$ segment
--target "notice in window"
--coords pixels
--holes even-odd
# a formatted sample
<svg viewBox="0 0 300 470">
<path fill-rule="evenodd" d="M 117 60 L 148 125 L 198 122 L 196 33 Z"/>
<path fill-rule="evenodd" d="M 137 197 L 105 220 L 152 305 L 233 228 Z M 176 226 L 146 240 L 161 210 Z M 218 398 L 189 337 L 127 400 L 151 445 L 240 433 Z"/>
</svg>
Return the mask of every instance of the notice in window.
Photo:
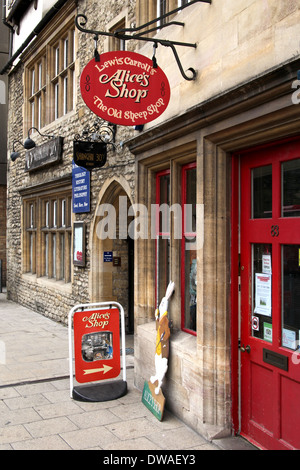
<svg viewBox="0 0 300 470">
<path fill-rule="evenodd" d="M 271 255 L 269 254 L 265 254 L 263 255 L 262 256 L 262 270 L 264 274 L 272 274 L 272 268 L 271 259 Z"/>
<path fill-rule="evenodd" d="M 254 313 L 261 314 L 270 317 L 272 316 L 272 302 L 271 297 L 272 289 L 271 274 L 256 273 L 255 276 L 255 308 Z"/>
</svg>

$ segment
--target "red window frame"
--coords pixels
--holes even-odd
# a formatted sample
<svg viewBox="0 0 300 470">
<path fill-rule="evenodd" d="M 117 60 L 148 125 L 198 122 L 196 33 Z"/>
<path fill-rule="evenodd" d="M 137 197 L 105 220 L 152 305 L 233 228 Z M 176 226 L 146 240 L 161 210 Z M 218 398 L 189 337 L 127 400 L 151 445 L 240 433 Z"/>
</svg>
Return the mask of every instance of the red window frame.
<svg viewBox="0 0 300 470">
<path fill-rule="evenodd" d="M 159 286 L 158 281 L 158 243 L 159 237 L 165 236 L 170 238 L 170 232 L 164 232 L 159 229 L 161 229 L 160 224 L 159 211 L 156 211 L 155 230 L 156 235 L 155 240 L 155 303 L 157 308 L 161 300 L 158 296 L 158 290 Z M 170 174 L 170 169 L 166 169 L 161 171 L 156 174 L 156 203 L 159 207 L 162 202 L 161 199 L 161 190 L 160 179 L 165 176 Z"/>
<path fill-rule="evenodd" d="M 186 288 L 185 286 L 186 282 L 185 263 L 186 249 L 185 244 L 187 238 L 196 238 L 196 231 L 194 232 L 187 230 L 191 227 L 186 227 L 186 205 L 188 200 L 187 193 L 188 189 L 187 180 L 187 174 L 189 170 L 196 169 L 196 161 L 182 166 L 181 175 L 181 187 L 182 191 L 181 198 L 182 216 L 181 227 L 182 231 L 180 251 L 181 263 L 180 271 L 181 273 L 181 283 L 180 287 L 181 295 L 181 330 L 190 334 L 196 336 L 197 332 L 185 326 L 185 306 Z M 160 216 L 158 210 L 156 211 L 155 230 L 156 237 L 155 242 L 155 300 L 157 308 L 161 299 L 159 298 L 158 259 L 159 255 L 158 250 L 158 242 L 160 237 L 168 237 L 170 240 L 170 232 L 162 231 Z M 166 198 L 162 199 L 160 179 L 165 176 L 170 174 L 170 169 L 165 169 L 167 170 L 159 171 L 156 175 L 156 204 L 159 206 L 165 202 Z M 165 282 L 166 286 L 170 280 L 166 278 Z"/>
<path fill-rule="evenodd" d="M 182 228 L 181 251 L 181 329 L 186 332 L 192 335 L 196 336 L 197 332 L 189 328 L 185 327 L 185 309 L 186 287 L 185 258 L 185 242 L 187 237 L 191 238 L 197 236 L 196 232 L 186 231 L 186 221 L 187 187 L 187 172 L 192 169 L 196 169 L 196 162 L 193 162 L 182 167 Z"/>
</svg>

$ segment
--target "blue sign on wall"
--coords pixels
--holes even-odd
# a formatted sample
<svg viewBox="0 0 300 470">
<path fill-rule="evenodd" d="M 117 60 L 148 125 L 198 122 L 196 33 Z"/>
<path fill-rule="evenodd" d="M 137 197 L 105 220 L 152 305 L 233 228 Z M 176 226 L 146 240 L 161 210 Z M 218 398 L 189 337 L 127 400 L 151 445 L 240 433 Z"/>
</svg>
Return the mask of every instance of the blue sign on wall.
<svg viewBox="0 0 300 470">
<path fill-rule="evenodd" d="M 72 165 L 72 199 L 73 213 L 79 213 L 90 212 L 90 172 L 84 168 L 77 166 L 73 160 Z"/>
<path fill-rule="evenodd" d="M 106 262 L 113 262 L 113 252 L 109 251 L 105 251 L 103 254 L 103 261 Z"/>
</svg>

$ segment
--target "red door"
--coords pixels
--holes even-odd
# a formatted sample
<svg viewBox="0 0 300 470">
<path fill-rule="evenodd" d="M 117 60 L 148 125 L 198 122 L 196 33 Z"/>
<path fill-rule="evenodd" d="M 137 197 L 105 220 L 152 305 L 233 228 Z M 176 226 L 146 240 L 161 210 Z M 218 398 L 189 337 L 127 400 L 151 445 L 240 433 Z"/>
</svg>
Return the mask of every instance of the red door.
<svg viewBox="0 0 300 470">
<path fill-rule="evenodd" d="M 300 449 L 300 336 L 300 141 L 295 141 L 249 152 L 240 156 L 240 330 L 240 430 L 242 435 L 266 449 Z"/>
</svg>

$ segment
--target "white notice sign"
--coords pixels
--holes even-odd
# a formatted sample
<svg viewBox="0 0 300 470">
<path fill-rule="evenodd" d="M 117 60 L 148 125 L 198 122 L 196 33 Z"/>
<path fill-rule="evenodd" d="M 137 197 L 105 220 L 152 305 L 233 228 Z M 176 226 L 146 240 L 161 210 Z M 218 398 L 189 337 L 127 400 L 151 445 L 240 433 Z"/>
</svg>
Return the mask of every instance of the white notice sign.
<svg viewBox="0 0 300 470">
<path fill-rule="evenodd" d="M 270 254 L 266 254 L 262 256 L 262 269 L 263 273 L 268 274 L 272 274 L 271 256 Z"/>
<path fill-rule="evenodd" d="M 271 274 L 266 274 L 260 273 L 262 274 L 255 274 L 255 308 L 254 313 L 261 314 L 270 317 L 272 316 L 272 289 Z"/>
</svg>

